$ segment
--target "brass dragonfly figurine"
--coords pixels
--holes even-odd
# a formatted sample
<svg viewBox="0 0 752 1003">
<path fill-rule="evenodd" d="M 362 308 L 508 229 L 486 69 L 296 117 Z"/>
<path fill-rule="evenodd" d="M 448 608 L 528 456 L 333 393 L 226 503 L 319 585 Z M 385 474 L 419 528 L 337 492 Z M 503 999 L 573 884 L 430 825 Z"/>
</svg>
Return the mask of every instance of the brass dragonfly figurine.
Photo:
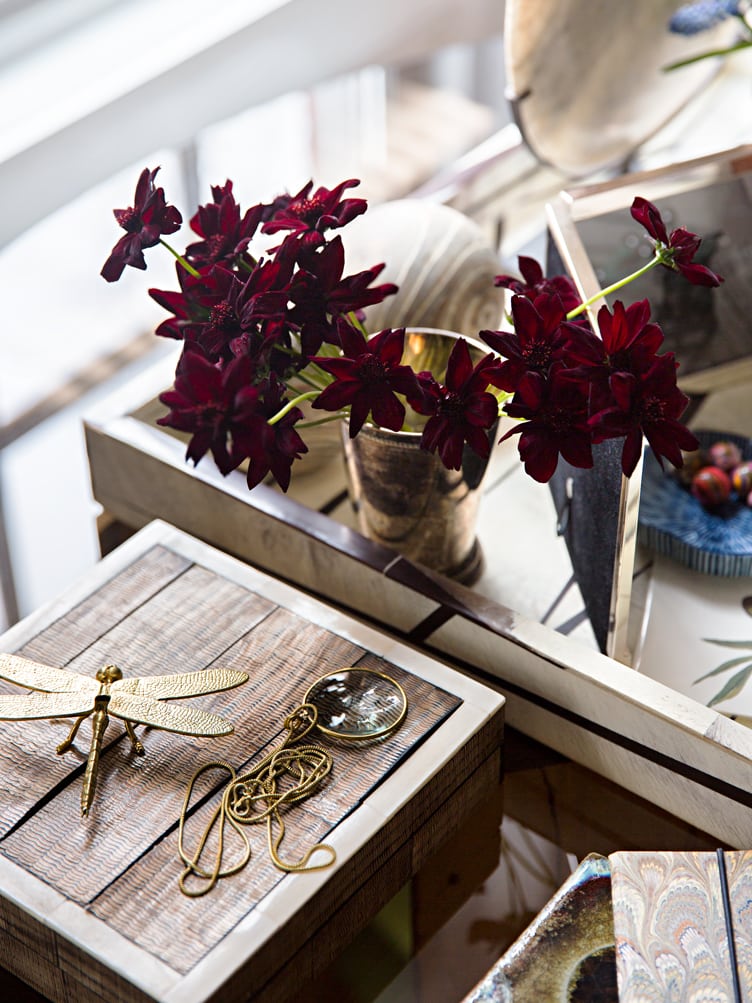
<svg viewBox="0 0 752 1003">
<path fill-rule="evenodd" d="M 143 756 L 146 750 L 135 734 L 134 725 L 139 724 L 180 734 L 204 737 L 224 736 L 233 732 L 233 726 L 219 715 L 181 705 L 172 705 L 162 702 L 170 699 L 191 697 L 232 689 L 249 680 L 246 673 L 222 668 L 150 677 L 123 678 L 123 672 L 115 665 L 106 665 L 92 678 L 67 670 L 53 667 L 10 654 L 0 652 L 0 678 L 35 691 L 25 694 L 0 695 L 0 720 L 26 720 L 77 717 L 67 737 L 57 748 L 59 756 L 71 748 L 82 721 L 89 716 L 92 722 L 92 735 L 81 795 L 81 816 L 87 816 L 94 798 L 100 751 L 110 715 L 122 720 L 134 752 Z"/>
</svg>

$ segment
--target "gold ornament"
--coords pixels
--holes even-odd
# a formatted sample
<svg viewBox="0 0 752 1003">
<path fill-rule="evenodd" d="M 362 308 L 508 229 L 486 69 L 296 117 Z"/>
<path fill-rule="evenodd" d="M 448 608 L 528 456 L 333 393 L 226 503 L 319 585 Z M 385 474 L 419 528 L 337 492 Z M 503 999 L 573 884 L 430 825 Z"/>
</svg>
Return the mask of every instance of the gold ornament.
<svg viewBox="0 0 752 1003">
<path fill-rule="evenodd" d="M 110 715 L 122 720 L 135 753 L 143 756 L 146 750 L 135 734 L 134 723 L 176 733 L 198 737 L 216 737 L 232 734 L 233 726 L 220 716 L 201 710 L 161 702 L 169 699 L 193 697 L 233 688 L 249 680 L 247 673 L 223 669 L 212 669 L 180 674 L 124 679 L 122 671 L 115 665 L 107 665 L 98 671 L 95 679 L 5 653 L 0 653 L 0 678 L 36 691 L 22 695 L 0 695 L 0 720 L 26 720 L 77 717 L 65 741 L 56 746 L 59 756 L 70 750 L 82 721 L 89 716 L 92 721 L 92 736 L 81 795 L 81 816 L 87 816 L 94 798 L 101 746 Z"/>
<path fill-rule="evenodd" d="M 329 844 L 317 842 L 296 861 L 284 861 L 279 854 L 285 834 L 284 811 L 316 793 L 332 772 L 333 756 L 317 744 L 299 744 L 315 729 L 331 741 L 362 745 L 388 738 L 401 726 L 407 713 L 407 696 L 403 687 L 388 675 L 367 667 L 346 667 L 322 676 L 309 687 L 303 702 L 283 721 L 287 734 L 279 747 L 273 749 L 240 778 L 232 765 L 221 761 L 210 762 L 199 768 L 189 782 L 179 820 L 178 854 L 184 867 L 178 885 L 185 896 L 198 897 L 209 893 L 221 879 L 238 874 L 251 859 L 251 842 L 244 829 L 251 824 L 266 824 L 268 851 L 274 866 L 285 872 L 305 872 L 325 869 L 336 862 L 336 852 Z M 229 774 L 219 803 L 209 817 L 193 854 L 186 849 L 185 831 L 195 786 L 200 777 L 216 768 Z M 225 838 L 229 825 L 242 844 L 235 863 L 223 866 Z M 217 830 L 213 860 L 206 864 L 202 861 L 215 826 Z"/>
</svg>

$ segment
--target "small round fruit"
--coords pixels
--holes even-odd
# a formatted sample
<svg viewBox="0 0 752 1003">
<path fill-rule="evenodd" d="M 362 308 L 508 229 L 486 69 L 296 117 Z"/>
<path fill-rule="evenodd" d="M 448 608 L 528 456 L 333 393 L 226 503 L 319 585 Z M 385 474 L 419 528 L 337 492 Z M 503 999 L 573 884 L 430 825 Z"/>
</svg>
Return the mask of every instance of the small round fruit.
<svg viewBox="0 0 752 1003">
<path fill-rule="evenodd" d="M 727 472 L 730 471 L 742 461 L 741 451 L 737 445 L 730 441 L 717 441 L 711 445 L 708 451 L 708 458 L 711 466 L 715 466 Z"/>
<path fill-rule="evenodd" d="M 708 507 L 718 506 L 728 499 L 731 491 L 731 482 L 727 473 L 717 466 L 709 466 L 701 469 L 692 480 L 691 491 L 701 504 Z"/>
<path fill-rule="evenodd" d="M 683 466 L 676 470 L 676 476 L 681 484 L 689 488 L 695 475 L 702 467 L 707 465 L 707 461 L 702 451 L 698 449 L 693 451 L 682 451 Z"/>
<path fill-rule="evenodd" d="M 735 467 L 731 474 L 732 486 L 734 491 L 742 498 L 746 499 L 752 490 L 752 461 L 744 461 Z"/>
</svg>

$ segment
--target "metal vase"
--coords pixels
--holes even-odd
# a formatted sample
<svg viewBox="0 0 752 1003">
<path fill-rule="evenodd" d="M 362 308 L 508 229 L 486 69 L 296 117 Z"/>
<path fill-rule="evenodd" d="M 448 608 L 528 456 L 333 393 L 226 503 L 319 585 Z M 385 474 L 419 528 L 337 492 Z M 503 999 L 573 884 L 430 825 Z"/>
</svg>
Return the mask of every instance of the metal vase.
<svg viewBox="0 0 752 1003">
<path fill-rule="evenodd" d="M 343 424 L 343 437 L 349 480 L 350 496 L 357 515 L 358 527 L 363 535 L 437 571 L 469 585 L 479 577 L 483 564 L 482 552 L 476 536 L 476 524 L 482 482 L 488 463 L 466 446 L 460 470 L 447 470 L 437 456 L 420 448 L 421 431 L 391 431 L 366 424 L 354 439 L 349 438 L 347 425 Z M 416 329 L 407 333 L 405 358 L 416 370 L 430 369 L 440 381 L 443 377 L 449 355 L 458 335 L 431 329 Z M 484 346 L 467 339 L 473 353 L 480 357 L 488 351 Z M 495 437 L 495 427 L 490 433 L 492 444 Z"/>
</svg>

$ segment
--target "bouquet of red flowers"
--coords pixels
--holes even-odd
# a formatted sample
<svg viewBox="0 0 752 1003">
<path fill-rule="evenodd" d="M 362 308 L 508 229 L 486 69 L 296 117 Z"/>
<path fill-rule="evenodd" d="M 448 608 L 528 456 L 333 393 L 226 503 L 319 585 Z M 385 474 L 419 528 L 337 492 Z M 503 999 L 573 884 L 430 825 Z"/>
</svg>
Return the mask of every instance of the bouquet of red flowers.
<svg viewBox="0 0 752 1003">
<path fill-rule="evenodd" d="M 596 335 L 584 314 L 590 304 L 659 264 L 679 272 L 690 282 L 717 286 L 722 279 L 694 260 L 701 238 L 680 226 L 669 234 L 655 205 L 636 197 L 631 212 L 652 239 L 655 254 L 646 266 L 583 303 L 567 276 L 545 278 L 538 262 L 520 258 L 521 278 L 499 275 L 495 283 L 511 290 L 510 330 L 479 332 L 490 351 L 474 364 L 466 340 L 458 338 L 445 373 L 417 372 L 402 362 L 405 328 L 383 330 L 369 337 L 363 322 L 363 309 L 398 291 L 393 284 L 374 284 L 384 265 L 345 276 L 345 250 L 338 230 L 367 209 L 366 200 L 345 196 L 359 182 L 347 179 L 331 190 L 309 183 L 295 195 L 286 194 L 243 212 L 234 197 L 232 181 L 212 188 L 212 200 L 194 213 L 189 226 L 197 238 L 180 255 L 163 239 L 181 228 L 182 216 L 154 183 L 158 169 L 142 171 L 132 207 L 114 213 L 124 232 L 101 270 L 106 281 L 117 281 L 127 265 L 145 270 L 144 250 L 161 243 L 176 257 L 177 290 L 149 290 L 150 296 L 170 313 L 155 333 L 184 342 L 173 387 L 159 397 L 169 410 L 159 423 L 190 434 L 187 455 L 195 464 L 209 451 L 223 475 L 248 460 L 247 484 L 251 489 L 270 473 L 284 491 L 289 485 L 293 462 L 306 452 L 305 428 L 321 421 L 347 418 L 350 436 L 356 436 L 366 421 L 394 431 L 404 427 L 408 407 L 422 417 L 421 447 L 437 454 L 446 467 L 459 469 L 466 445 L 485 459 L 490 451 L 489 433 L 501 413 L 521 420 L 507 435 L 520 434 L 519 451 L 527 472 L 538 481 L 550 480 L 560 455 L 577 467 L 592 467 L 592 445 L 609 438 L 623 438 L 622 468 L 627 477 L 634 471 L 645 436 L 657 458 L 682 465 L 682 451 L 696 448 L 696 439 L 679 420 L 688 400 L 676 385 L 677 363 L 672 353 L 659 353 L 664 338 L 645 300 L 626 307 L 619 301 L 598 311 Z M 303 401 L 324 412 L 320 419 L 303 419 Z M 265 235 L 271 245 L 260 256 L 250 249 Z"/>
</svg>

